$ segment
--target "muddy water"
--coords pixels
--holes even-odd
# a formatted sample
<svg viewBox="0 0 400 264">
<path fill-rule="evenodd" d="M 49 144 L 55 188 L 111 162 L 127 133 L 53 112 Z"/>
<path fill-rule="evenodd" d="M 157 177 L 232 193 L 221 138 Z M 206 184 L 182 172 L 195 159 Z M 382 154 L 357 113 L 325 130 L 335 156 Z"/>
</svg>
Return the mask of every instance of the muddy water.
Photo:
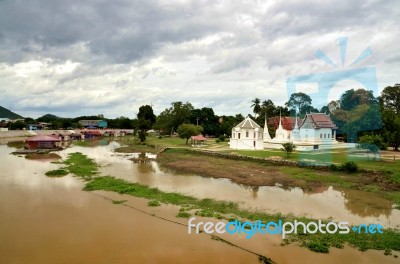
<svg viewBox="0 0 400 264">
<path fill-rule="evenodd" d="M 70 148 L 67 152 L 80 151 L 95 159 L 102 165 L 101 169 L 102 175 L 110 175 L 125 179 L 129 181 L 137 182 L 166 191 L 178 192 L 202 198 L 213 198 L 240 202 L 243 206 L 276 212 L 289 213 L 316 218 L 332 218 L 337 221 L 348 221 L 355 224 L 368 223 L 379 223 L 386 227 L 400 228 L 400 210 L 393 208 L 393 203 L 374 193 L 354 190 L 342 190 L 329 187 L 323 187 L 307 193 L 300 188 L 293 188 L 286 190 L 277 186 L 251 187 L 233 183 L 227 179 L 215 179 L 194 175 L 178 174 L 161 169 L 155 161 L 147 163 L 134 163 L 127 158 L 132 157 L 137 157 L 139 154 L 120 154 L 112 152 L 113 148 L 118 147 L 117 143 L 113 142 L 109 145 L 92 148 L 76 147 Z M 146 154 L 151 158 L 155 155 Z"/>
<path fill-rule="evenodd" d="M 104 192 L 87 192 L 81 191 L 83 184 L 79 179 L 69 176 L 54 179 L 44 176 L 44 172 L 61 166 L 47 162 L 29 160 L 8 154 L 13 149 L 0 145 L 0 263 L 257 263 L 257 257 L 247 252 L 220 242 L 212 240 L 206 235 L 188 235 L 186 227 L 159 219 L 122 205 L 116 205 L 96 194 L 102 195 L 110 198 L 127 200 L 128 205 L 165 217 L 186 223 L 174 217 L 178 209 L 172 206 L 163 206 L 155 208 L 148 208 L 146 200 Z M 238 235 L 230 236 L 225 233 L 224 238 L 234 243 L 256 252 L 269 256 L 277 263 L 398 263 L 393 257 L 384 256 L 382 252 L 370 250 L 364 253 L 348 247 L 342 250 L 332 249 L 330 254 L 318 254 L 294 245 L 282 247 L 278 236 L 256 236 L 248 240 Z M 123 171 L 126 157 L 106 154 L 113 146 L 97 148 L 71 148 L 65 152 L 81 151 L 98 160 L 105 166 L 102 170 L 113 172 L 117 167 Z M 166 173 L 161 172 L 155 163 L 134 165 L 129 162 L 131 172 L 121 177 L 146 181 L 155 186 Z M 169 184 L 176 182 L 178 187 L 186 185 L 180 180 L 173 180 L 170 174 Z M 158 186 L 168 188 L 167 180 Z M 176 175 L 177 178 L 191 178 L 187 176 Z M 132 172 L 139 175 L 132 178 Z"/>
<path fill-rule="evenodd" d="M 46 162 L 41 162 L 28 160 L 8 154 L 12 150 L 4 146 L 0 147 L 0 263 L 162 263 L 206 263 L 211 259 L 218 263 L 230 262 L 237 263 L 257 263 L 257 257 L 220 242 L 211 240 L 208 236 L 188 236 L 185 227 L 161 220 L 134 210 L 130 210 L 125 207 L 116 205 L 91 193 L 81 191 L 83 184 L 76 178 L 69 176 L 57 179 L 44 177 L 44 172 L 60 166 Z"/>
</svg>

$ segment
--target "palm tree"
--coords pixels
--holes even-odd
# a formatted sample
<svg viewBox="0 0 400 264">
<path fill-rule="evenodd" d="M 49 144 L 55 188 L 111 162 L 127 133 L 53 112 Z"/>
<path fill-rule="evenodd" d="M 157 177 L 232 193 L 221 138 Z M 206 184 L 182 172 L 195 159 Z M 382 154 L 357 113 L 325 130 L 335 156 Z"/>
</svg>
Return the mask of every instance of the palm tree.
<svg viewBox="0 0 400 264">
<path fill-rule="evenodd" d="M 252 100 L 253 105 L 252 103 L 251 107 L 253 107 L 253 111 L 255 115 L 255 119 L 257 118 L 257 114 L 259 114 L 261 110 L 260 99 L 258 98 L 254 98 L 256 99 Z"/>
</svg>

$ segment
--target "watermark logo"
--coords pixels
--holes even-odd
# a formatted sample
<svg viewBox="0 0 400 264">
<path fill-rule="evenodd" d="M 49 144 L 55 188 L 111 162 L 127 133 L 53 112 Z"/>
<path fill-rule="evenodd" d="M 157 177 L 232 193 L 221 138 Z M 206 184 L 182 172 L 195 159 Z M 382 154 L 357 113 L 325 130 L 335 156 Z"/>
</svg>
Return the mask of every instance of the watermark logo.
<svg viewBox="0 0 400 264">
<path fill-rule="evenodd" d="M 345 89 L 358 91 L 360 88 L 364 90 L 375 98 L 378 96 L 378 87 L 376 70 L 374 66 L 364 67 L 356 67 L 368 57 L 372 55 L 372 50 L 369 46 L 361 52 L 354 60 L 349 63 L 346 62 L 348 41 L 346 37 L 339 37 L 338 41 L 341 65 L 332 59 L 324 52 L 320 49 L 316 51 L 315 56 L 336 70 L 329 72 L 322 72 L 290 77 L 286 80 L 288 98 L 293 94 L 301 92 L 307 94 L 312 100 L 312 105 L 320 110 L 326 105 L 331 113 L 339 108 L 340 110 L 335 113 L 335 122 L 337 127 L 332 129 L 332 134 L 327 131 L 313 131 L 313 127 L 309 127 L 309 132 L 304 129 L 300 133 L 298 141 L 311 146 L 315 143 L 313 149 L 318 149 L 320 145 L 327 149 L 332 148 L 332 144 L 336 143 L 336 132 L 346 136 L 346 141 L 355 143 L 359 132 L 376 130 L 382 127 L 381 115 L 378 101 L 370 102 L 359 108 L 347 108 L 339 104 L 337 99 Z M 294 111 L 302 117 L 310 113 L 310 110 L 301 112 L 296 108 L 292 112 L 294 118 Z M 354 87 L 340 87 L 342 81 L 356 83 Z M 362 99 L 356 99 L 353 103 L 357 104 Z M 330 163 L 333 160 L 323 160 Z M 353 94 L 356 96 L 364 96 L 359 94 Z M 338 70 L 340 66 L 344 69 Z M 337 98 L 332 101 L 333 96 Z"/>
<path fill-rule="evenodd" d="M 288 234 L 314 234 L 318 233 L 325 234 L 347 234 L 351 232 L 371 234 L 383 234 L 383 226 L 379 224 L 368 224 L 370 225 L 363 224 L 356 226 L 350 227 L 348 222 L 330 222 L 326 223 L 320 220 L 316 222 L 311 221 L 307 223 L 295 220 L 292 222 L 279 220 L 276 222 L 272 221 L 265 223 L 259 220 L 252 222 L 241 222 L 237 220 L 226 223 L 222 222 L 203 222 L 201 221 L 196 223 L 196 218 L 193 217 L 188 220 L 188 233 L 191 234 L 193 233 L 198 234 L 202 232 L 209 234 L 215 234 L 213 233 L 221 234 L 225 233 L 232 234 L 244 234 L 248 240 L 249 239 L 258 233 L 262 234 L 279 235 L 284 239 Z"/>
</svg>

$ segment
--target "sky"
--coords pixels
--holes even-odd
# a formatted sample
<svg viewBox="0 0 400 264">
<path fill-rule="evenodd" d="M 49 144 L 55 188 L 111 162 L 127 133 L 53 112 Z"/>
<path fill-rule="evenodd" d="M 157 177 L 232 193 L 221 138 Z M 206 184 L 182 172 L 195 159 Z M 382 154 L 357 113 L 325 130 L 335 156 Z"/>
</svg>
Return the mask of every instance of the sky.
<svg viewBox="0 0 400 264">
<path fill-rule="evenodd" d="M 376 96 L 384 87 L 400 83 L 400 9 L 397 1 L 386 0 L 354 1 L 343 0 L 229 1 L 148 0 L 144 1 L 128 0 L 64 0 L 0 0 L 0 105 L 26 117 L 37 117 L 50 113 L 63 117 L 102 114 L 109 118 L 124 116 L 134 118 L 140 106 L 150 104 L 157 115 L 175 101 L 191 102 L 195 108 L 212 107 L 217 115 L 248 114 L 252 112 L 251 101 L 257 97 L 263 100 L 271 99 L 276 105 L 283 105 L 288 99 L 288 80 L 299 80 L 304 76 L 313 76 L 313 80 L 325 80 L 324 74 L 334 73 L 337 79 L 324 96 L 318 97 L 319 86 L 315 84 L 295 84 L 295 90 L 315 94 L 313 104 L 321 106 L 340 97 L 340 93 L 348 89 L 364 87 L 356 79 L 346 78 L 351 70 L 373 69 L 366 78 L 372 78 L 367 88 L 376 87 Z M 340 48 L 340 38 L 348 38 L 343 63 Z M 367 48 L 372 52 L 358 63 L 350 65 Z M 315 55 L 318 50 L 330 58 L 331 64 Z"/>
</svg>

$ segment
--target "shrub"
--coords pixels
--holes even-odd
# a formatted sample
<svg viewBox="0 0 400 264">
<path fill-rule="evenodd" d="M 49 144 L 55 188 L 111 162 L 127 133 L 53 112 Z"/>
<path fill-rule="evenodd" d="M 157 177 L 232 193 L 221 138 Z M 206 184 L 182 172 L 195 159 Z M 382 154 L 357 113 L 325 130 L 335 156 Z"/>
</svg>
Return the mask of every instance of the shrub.
<svg viewBox="0 0 400 264">
<path fill-rule="evenodd" d="M 330 170 L 335 171 L 339 171 L 340 168 L 336 165 L 335 164 L 331 164 L 330 166 Z"/>
<path fill-rule="evenodd" d="M 181 218 L 188 218 L 192 215 L 190 213 L 183 211 L 179 211 L 179 212 L 176 216 L 176 217 Z"/>
<path fill-rule="evenodd" d="M 68 174 L 68 171 L 64 169 L 57 169 L 55 170 L 47 171 L 45 174 L 46 176 L 51 177 L 62 177 Z"/>
<path fill-rule="evenodd" d="M 159 203 L 161 202 L 155 201 L 157 200 L 153 200 L 148 202 L 148 206 L 155 207 L 162 205 Z"/>
<path fill-rule="evenodd" d="M 357 148 L 365 149 L 373 153 L 377 153 L 380 150 L 386 150 L 388 145 L 389 144 L 385 143 L 383 138 L 379 135 L 365 135 L 361 137 L 360 137 L 358 141 Z"/>
<path fill-rule="evenodd" d="M 324 253 L 329 253 L 329 246 L 324 242 L 316 242 L 312 241 L 306 244 L 307 248 L 315 252 Z"/>
<path fill-rule="evenodd" d="M 216 143 L 220 143 L 220 140 L 218 139 L 215 140 Z"/>
<path fill-rule="evenodd" d="M 293 143 L 289 142 L 287 143 L 282 144 L 283 148 L 281 150 L 285 151 L 287 157 L 288 159 L 290 155 L 296 148 L 296 147 Z"/>
<path fill-rule="evenodd" d="M 353 161 L 349 161 L 344 163 L 343 163 L 340 168 L 343 171 L 350 173 L 354 173 L 358 171 L 358 165 Z"/>
<path fill-rule="evenodd" d="M 218 139 L 219 139 L 220 142 L 224 142 L 226 138 L 224 135 L 220 135 Z"/>
</svg>

